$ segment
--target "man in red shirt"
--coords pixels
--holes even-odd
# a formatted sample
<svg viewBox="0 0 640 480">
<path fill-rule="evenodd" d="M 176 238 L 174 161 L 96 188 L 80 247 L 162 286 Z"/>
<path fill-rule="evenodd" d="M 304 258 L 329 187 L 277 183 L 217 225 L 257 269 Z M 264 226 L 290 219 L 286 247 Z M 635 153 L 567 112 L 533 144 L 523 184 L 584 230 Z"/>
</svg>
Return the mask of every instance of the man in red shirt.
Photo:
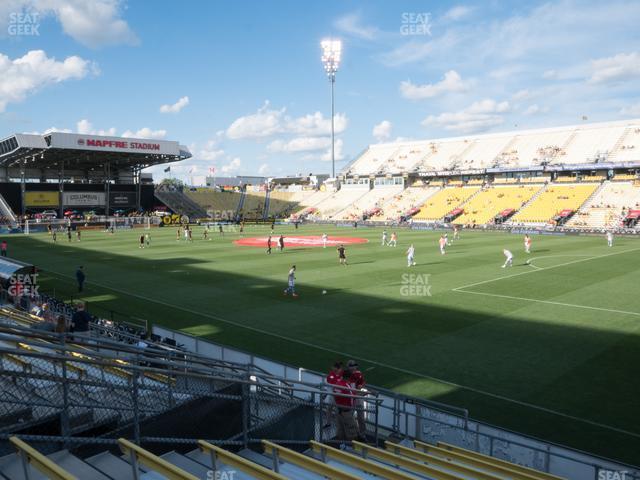
<svg viewBox="0 0 640 480">
<path fill-rule="evenodd" d="M 366 388 L 365 390 L 366 383 L 363 375 L 359 368 L 358 363 L 354 360 L 349 360 L 347 363 L 347 369 L 350 373 L 350 382 L 354 395 L 361 395 L 362 397 L 366 396 Z M 364 402 L 364 398 L 354 399 L 354 406 L 356 410 L 356 414 L 359 440 L 366 441 L 365 403 Z"/>
<path fill-rule="evenodd" d="M 346 441 L 353 441 L 358 435 L 358 426 L 354 414 L 354 398 L 345 395 L 354 395 L 354 391 L 351 386 L 351 376 L 349 370 L 344 370 L 342 377 L 337 379 L 333 387 L 336 406 L 338 411 L 337 416 L 337 426 L 336 439 Z"/>
</svg>

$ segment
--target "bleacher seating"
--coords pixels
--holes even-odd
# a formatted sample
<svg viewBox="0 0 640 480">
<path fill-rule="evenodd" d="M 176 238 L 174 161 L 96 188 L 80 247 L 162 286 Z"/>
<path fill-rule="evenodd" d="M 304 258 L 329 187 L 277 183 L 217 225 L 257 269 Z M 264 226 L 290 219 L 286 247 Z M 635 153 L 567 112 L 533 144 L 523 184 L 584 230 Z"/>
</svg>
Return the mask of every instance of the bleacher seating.
<svg viewBox="0 0 640 480">
<path fill-rule="evenodd" d="M 561 477 L 445 443 L 432 445 L 416 441 L 412 447 L 386 441 L 382 448 L 355 441 L 351 447 L 340 449 L 311 440 L 307 451 L 300 452 L 266 440 L 261 441 L 262 454 L 246 448 L 235 453 L 203 440 L 197 441 L 197 448 L 182 453 L 172 450 L 163 454 L 156 454 L 124 438 L 119 438 L 116 444 L 123 455 L 119 456 L 107 450 L 84 458 L 65 450 L 46 455 L 15 435 L 9 440 L 16 452 L 0 458 L 0 473 L 11 479 L 22 480 L 26 470 L 31 479 L 50 478 L 59 480 L 110 479 L 130 479 L 153 480 L 160 479 L 195 480 L 213 478 L 242 480 L 249 479 L 272 480 L 313 480 L 317 479 L 346 480 L 369 479 L 412 480 L 416 479 L 441 480 L 563 480 Z"/>
<path fill-rule="evenodd" d="M 401 216 L 405 215 L 412 209 L 416 208 L 424 203 L 427 199 L 440 190 L 440 187 L 434 186 L 428 186 L 424 187 L 410 187 L 395 195 L 384 204 L 381 211 L 371 219 L 383 221 L 389 221 L 398 220 Z"/>
<path fill-rule="evenodd" d="M 605 182 L 601 190 L 587 202 L 583 206 L 567 223 L 567 227 L 582 228 L 593 228 L 597 229 L 616 228 L 621 226 L 622 221 L 629 209 L 633 210 L 640 209 L 640 186 L 636 186 L 631 182 Z"/>
<path fill-rule="evenodd" d="M 323 219 L 332 219 L 336 214 L 355 202 L 365 195 L 369 193 L 369 189 L 356 187 L 356 188 L 343 187 L 342 189 L 332 194 L 314 206 L 318 209 L 317 216 Z"/>
<path fill-rule="evenodd" d="M 256 220 L 262 218 L 265 205 L 266 196 L 266 192 L 251 192 L 247 191 L 244 203 L 239 212 L 240 217 L 246 220 Z"/>
<path fill-rule="evenodd" d="M 365 214 L 376 208 L 382 208 L 385 202 L 402 192 L 403 186 L 384 186 L 382 187 L 375 187 L 359 198 L 354 202 L 335 215 L 334 218 L 340 220 L 361 220 Z"/>
<path fill-rule="evenodd" d="M 600 185 L 593 183 L 586 183 L 584 184 L 551 184 L 526 206 L 511 218 L 511 223 L 534 223 L 543 224 L 550 221 L 552 217 L 563 210 L 577 210 Z"/>
<path fill-rule="evenodd" d="M 214 218 L 223 216 L 217 212 L 233 212 L 235 215 L 242 193 L 229 191 L 220 192 L 212 190 L 203 190 L 191 191 L 187 190 L 185 193 L 188 197 L 208 212 L 212 213 Z"/>
<path fill-rule="evenodd" d="M 510 209 L 518 210 L 536 194 L 540 190 L 541 186 L 499 186 L 488 188 L 482 191 L 465 204 L 463 214 L 456 218 L 456 223 L 476 225 L 481 225 L 487 223 L 503 210 Z"/>
<path fill-rule="evenodd" d="M 414 220 L 419 221 L 434 221 L 442 219 L 446 215 L 454 209 L 462 204 L 466 201 L 473 195 L 480 191 L 480 187 L 476 186 L 466 187 L 447 187 L 441 190 L 427 200 L 424 204 L 420 206 L 420 211 L 414 216 Z"/>
</svg>

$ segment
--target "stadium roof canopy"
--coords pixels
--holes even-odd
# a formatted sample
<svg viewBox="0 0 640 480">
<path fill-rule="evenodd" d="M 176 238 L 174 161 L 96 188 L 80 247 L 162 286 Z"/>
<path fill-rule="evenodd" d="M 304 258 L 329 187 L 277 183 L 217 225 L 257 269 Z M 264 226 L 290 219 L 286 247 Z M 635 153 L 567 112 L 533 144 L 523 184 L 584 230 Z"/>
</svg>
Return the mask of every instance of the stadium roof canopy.
<svg viewBox="0 0 640 480">
<path fill-rule="evenodd" d="M 155 165 L 184 160 L 190 158 L 191 154 L 186 147 L 174 141 L 102 136 L 55 132 L 43 135 L 25 134 L 15 134 L 0 141 L 0 167 L 36 169 L 51 169 L 58 170 L 61 166 L 65 169 L 85 171 L 103 169 L 108 164 L 112 170 L 140 169 Z"/>
</svg>

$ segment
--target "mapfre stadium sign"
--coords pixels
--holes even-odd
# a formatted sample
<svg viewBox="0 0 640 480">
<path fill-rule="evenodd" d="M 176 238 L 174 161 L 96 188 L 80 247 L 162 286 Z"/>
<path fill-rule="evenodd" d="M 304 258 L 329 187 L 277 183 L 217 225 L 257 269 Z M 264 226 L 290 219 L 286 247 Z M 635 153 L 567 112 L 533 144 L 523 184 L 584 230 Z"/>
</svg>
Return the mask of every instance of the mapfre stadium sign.
<svg viewBox="0 0 640 480">
<path fill-rule="evenodd" d="M 179 155 L 180 150 L 178 142 L 172 141 L 129 138 L 74 134 L 58 132 L 53 132 L 51 135 L 51 148 L 60 148 L 112 152 L 125 152 L 141 154 Z"/>
</svg>

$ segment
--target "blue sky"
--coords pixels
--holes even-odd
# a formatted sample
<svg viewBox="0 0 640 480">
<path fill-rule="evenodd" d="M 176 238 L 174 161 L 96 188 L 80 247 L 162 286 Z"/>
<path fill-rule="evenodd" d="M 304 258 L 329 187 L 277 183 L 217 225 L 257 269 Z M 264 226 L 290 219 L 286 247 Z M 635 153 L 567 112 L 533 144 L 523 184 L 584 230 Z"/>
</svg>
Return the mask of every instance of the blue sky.
<svg viewBox="0 0 640 480">
<path fill-rule="evenodd" d="M 234 1 L 3 0 L 0 4 L 0 137 L 16 132 L 43 132 L 51 129 L 178 140 L 190 148 L 195 158 L 172 168 L 173 174 L 201 181 L 212 166 L 219 175 L 329 173 L 330 90 L 320 62 L 320 41 L 327 36 L 342 39 L 344 52 L 336 86 L 338 169 L 373 142 L 453 136 L 580 123 L 585 115 L 590 122 L 640 117 L 640 1 L 483 2 L 345 1 Z M 156 168 L 153 175 L 160 178 L 162 169 Z"/>
</svg>

